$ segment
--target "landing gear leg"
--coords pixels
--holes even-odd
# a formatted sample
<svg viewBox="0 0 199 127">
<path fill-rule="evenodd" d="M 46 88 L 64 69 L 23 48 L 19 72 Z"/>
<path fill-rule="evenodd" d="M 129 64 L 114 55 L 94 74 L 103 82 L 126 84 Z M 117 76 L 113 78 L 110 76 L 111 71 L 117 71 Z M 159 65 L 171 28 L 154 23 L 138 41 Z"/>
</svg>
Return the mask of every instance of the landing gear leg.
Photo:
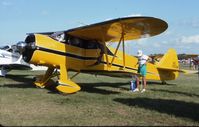
<svg viewBox="0 0 199 127">
<path fill-rule="evenodd" d="M 38 87 L 43 88 L 47 85 L 47 81 L 48 82 L 51 77 L 52 79 L 52 76 L 54 69 L 53 67 L 48 67 L 48 69 L 45 74 L 46 75 L 42 76 L 36 77 L 36 81 L 33 83 Z"/>
<path fill-rule="evenodd" d="M 80 86 L 79 87 L 76 83 L 72 82 L 69 78 L 68 80 L 68 75 L 66 65 L 61 65 L 60 68 L 60 77 L 59 84 L 56 88 L 57 90 L 63 93 L 69 94 L 70 93 L 74 93 L 80 90 L 81 89 Z"/>
</svg>

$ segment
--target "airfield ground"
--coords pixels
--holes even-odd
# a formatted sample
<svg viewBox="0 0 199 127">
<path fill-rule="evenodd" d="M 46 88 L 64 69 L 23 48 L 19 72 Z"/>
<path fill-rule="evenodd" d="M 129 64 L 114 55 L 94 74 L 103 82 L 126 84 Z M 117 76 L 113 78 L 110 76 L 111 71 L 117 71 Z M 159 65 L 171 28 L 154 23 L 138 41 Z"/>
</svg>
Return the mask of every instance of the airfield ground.
<svg viewBox="0 0 199 127">
<path fill-rule="evenodd" d="M 198 75 L 196 74 L 187 75 L 181 74 L 177 80 L 168 82 L 168 85 L 163 85 L 157 81 L 152 81 L 148 82 L 147 92 L 143 93 L 135 93 L 129 92 L 129 83 L 130 79 L 115 78 L 103 76 L 98 76 L 85 74 L 81 74 L 74 78 L 74 81 L 78 83 L 81 86 L 82 90 L 72 95 L 62 95 L 49 89 L 39 89 L 32 85 L 32 78 L 36 75 L 42 74 L 42 71 L 35 72 L 31 71 L 11 71 L 6 78 L 0 78 L 0 125 L 5 126 L 56 126 L 71 125 L 73 126 L 78 125 L 82 126 L 115 125 L 119 126 L 128 125 L 157 125 L 184 126 L 188 125 L 193 126 L 199 126 L 199 82 Z"/>
</svg>

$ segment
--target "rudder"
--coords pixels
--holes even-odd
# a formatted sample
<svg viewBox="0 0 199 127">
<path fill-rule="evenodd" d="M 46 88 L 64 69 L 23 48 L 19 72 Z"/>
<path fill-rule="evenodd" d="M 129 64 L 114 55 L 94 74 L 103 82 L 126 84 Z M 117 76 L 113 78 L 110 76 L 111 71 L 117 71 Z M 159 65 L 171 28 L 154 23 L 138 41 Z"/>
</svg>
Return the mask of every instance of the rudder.
<svg viewBox="0 0 199 127">
<path fill-rule="evenodd" d="M 175 50 L 176 49 L 172 49 L 172 48 L 168 50 L 160 61 L 157 65 L 158 67 L 171 68 L 179 69 L 179 66 L 177 54 Z"/>
<path fill-rule="evenodd" d="M 156 65 L 158 70 L 159 70 L 160 78 L 162 81 L 169 80 L 175 80 L 179 75 L 180 70 L 179 68 L 178 57 L 176 52 L 174 48 L 173 50 L 172 48 L 168 50 L 158 64 Z"/>
</svg>

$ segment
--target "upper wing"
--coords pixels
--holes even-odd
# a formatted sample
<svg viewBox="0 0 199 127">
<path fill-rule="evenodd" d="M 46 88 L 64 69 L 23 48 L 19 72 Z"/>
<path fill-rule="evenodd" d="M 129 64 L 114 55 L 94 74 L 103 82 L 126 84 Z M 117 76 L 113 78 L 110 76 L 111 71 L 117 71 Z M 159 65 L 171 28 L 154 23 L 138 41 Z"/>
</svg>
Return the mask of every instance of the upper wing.
<svg viewBox="0 0 199 127">
<path fill-rule="evenodd" d="M 157 35 L 165 31 L 168 27 L 167 23 L 164 21 L 163 20 L 151 17 L 128 17 L 124 18 L 120 18 L 90 25 L 85 26 L 67 30 L 68 31 L 57 31 L 60 32 L 64 32 L 67 34 L 84 39 L 89 40 L 97 40 L 101 42 L 118 42 L 120 39 L 123 32 L 124 38 L 124 40 L 131 40 L 148 37 Z M 49 35 L 55 33 L 53 32 L 47 32 L 43 33 L 39 33 L 42 34 Z"/>
<path fill-rule="evenodd" d="M 128 17 L 126 18 L 120 18 L 95 24 L 81 27 L 65 31 L 67 34 L 71 35 L 84 39 L 92 40 L 96 40 L 106 42 L 118 42 L 120 39 L 122 35 L 123 32 L 124 36 L 124 40 L 132 40 L 147 37 L 157 35 L 163 32 L 167 29 L 168 26 L 166 22 L 162 20 L 156 18 L 150 17 Z"/>
</svg>

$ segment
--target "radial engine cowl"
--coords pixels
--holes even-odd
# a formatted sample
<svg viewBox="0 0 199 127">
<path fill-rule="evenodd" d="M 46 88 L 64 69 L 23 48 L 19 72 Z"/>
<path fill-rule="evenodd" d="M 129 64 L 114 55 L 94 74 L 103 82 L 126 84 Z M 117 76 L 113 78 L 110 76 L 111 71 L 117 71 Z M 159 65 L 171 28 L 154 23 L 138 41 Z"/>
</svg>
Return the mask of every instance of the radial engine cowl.
<svg viewBox="0 0 199 127">
<path fill-rule="evenodd" d="M 20 53 L 23 53 L 24 52 L 27 45 L 27 43 L 22 41 L 21 41 L 17 43 L 17 48 Z"/>
</svg>

